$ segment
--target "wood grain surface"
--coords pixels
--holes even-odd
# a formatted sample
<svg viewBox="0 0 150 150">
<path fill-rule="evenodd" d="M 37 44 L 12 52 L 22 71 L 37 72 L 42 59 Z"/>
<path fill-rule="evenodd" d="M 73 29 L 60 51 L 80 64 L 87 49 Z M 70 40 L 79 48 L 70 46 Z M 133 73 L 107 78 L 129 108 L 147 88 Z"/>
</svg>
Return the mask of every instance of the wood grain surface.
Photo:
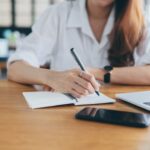
<svg viewBox="0 0 150 150">
<path fill-rule="evenodd" d="M 33 91 L 34 89 L 30 86 L 21 85 L 19 84 L 4 80 L 5 81 L 0 81 L 0 150 L 150 150 L 150 128 L 146 128 L 142 129 L 123 126 L 92 122 L 77 120 L 74 117 L 77 112 L 83 108 L 78 106 L 67 106 L 48 108 L 32 110 L 32 109 L 28 107 L 22 95 L 22 91 Z M 99 90 L 113 99 L 116 93 L 124 92 L 139 91 L 150 90 L 150 86 L 130 86 L 112 85 L 104 86 Z M 148 112 L 123 102 L 119 101 L 114 104 L 109 104 L 93 106 L 92 107 L 113 109 L 118 110 L 122 110 L 148 113 Z"/>
</svg>

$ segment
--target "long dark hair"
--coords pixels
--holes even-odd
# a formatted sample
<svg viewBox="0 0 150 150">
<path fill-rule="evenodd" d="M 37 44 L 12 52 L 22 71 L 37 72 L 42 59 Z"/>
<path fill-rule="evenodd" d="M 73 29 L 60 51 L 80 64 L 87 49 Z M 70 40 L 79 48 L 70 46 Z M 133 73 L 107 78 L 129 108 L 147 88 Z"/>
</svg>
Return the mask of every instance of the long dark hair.
<svg viewBox="0 0 150 150">
<path fill-rule="evenodd" d="M 140 0 L 115 0 L 115 24 L 114 28 L 110 37 L 111 44 L 111 48 L 108 51 L 108 59 L 111 65 L 116 67 L 129 66 L 134 65 L 134 63 L 133 52 L 135 48 L 139 43 L 143 35 L 144 23 L 144 17 L 142 13 L 142 9 L 141 2 Z"/>
</svg>

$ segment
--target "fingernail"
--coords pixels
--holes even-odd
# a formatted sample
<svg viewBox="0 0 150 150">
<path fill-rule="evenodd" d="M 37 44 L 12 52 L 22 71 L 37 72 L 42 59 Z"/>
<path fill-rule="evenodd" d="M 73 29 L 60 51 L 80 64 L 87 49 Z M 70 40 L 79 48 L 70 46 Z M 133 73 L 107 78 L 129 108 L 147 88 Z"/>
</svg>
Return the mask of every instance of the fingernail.
<svg viewBox="0 0 150 150">
<path fill-rule="evenodd" d="M 99 91 L 100 86 L 96 88 L 96 91 Z"/>
<path fill-rule="evenodd" d="M 93 94 L 95 92 L 94 88 L 91 92 L 90 90 L 90 94 Z"/>
<path fill-rule="evenodd" d="M 98 87 L 101 87 L 101 84 L 98 83 Z"/>
</svg>

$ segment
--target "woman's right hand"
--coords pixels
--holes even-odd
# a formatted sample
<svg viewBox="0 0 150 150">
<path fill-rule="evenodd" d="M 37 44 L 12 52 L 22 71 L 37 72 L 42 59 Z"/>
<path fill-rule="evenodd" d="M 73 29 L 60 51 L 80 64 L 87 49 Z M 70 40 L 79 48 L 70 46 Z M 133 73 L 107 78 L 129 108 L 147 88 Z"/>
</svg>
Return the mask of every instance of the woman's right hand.
<svg viewBox="0 0 150 150">
<path fill-rule="evenodd" d="M 50 71 L 46 77 L 46 83 L 45 81 L 46 86 L 47 86 L 53 89 L 55 92 L 68 93 L 75 97 L 79 98 L 86 95 L 91 94 L 95 92 L 95 90 L 99 91 L 99 87 L 100 87 L 99 83 L 95 80 L 94 76 L 89 73 L 83 72 L 81 70 L 77 69 L 74 69 L 72 70 L 65 71 L 61 72 L 57 72 L 55 70 L 52 74 L 52 71 L 50 74 Z"/>
</svg>

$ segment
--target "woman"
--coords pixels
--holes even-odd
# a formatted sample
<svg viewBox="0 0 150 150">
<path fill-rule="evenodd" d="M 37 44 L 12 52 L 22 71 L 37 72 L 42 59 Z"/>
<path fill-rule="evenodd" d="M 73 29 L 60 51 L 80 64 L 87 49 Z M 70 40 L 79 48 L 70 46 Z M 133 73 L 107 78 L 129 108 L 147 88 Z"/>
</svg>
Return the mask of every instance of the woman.
<svg viewBox="0 0 150 150">
<path fill-rule="evenodd" d="M 50 8 L 44 12 L 41 17 L 33 27 L 32 33 L 25 39 L 20 44 L 17 51 L 8 61 L 8 79 L 21 83 L 30 84 L 40 84 L 51 88 L 59 92 L 69 93 L 76 97 L 80 97 L 94 92 L 94 91 L 99 89 L 99 85 L 96 80 L 114 83 L 115 84 L 149 85 L 150 85 L 150 60 L 150 46 L 149 42 L 150 38 L 150 32 L 147 26 L 142 9 L 142 0 L 78 0 L 71 2 L 64 2 L 58 5 L 50 6 Z M 88 72 L 81 72 L 77 64 L 70 53 L 70 48 L 74 48 L 77 52 L 88 70 Z M 51 64 L 49 70 L 40 68 L 39 67 L 47 63 Z M 111 69 L 110 65 L 114 67 L 111 73 L 106 68 Z M 110 67 L 104 67 L 108 65 Z"/>
</svg>

